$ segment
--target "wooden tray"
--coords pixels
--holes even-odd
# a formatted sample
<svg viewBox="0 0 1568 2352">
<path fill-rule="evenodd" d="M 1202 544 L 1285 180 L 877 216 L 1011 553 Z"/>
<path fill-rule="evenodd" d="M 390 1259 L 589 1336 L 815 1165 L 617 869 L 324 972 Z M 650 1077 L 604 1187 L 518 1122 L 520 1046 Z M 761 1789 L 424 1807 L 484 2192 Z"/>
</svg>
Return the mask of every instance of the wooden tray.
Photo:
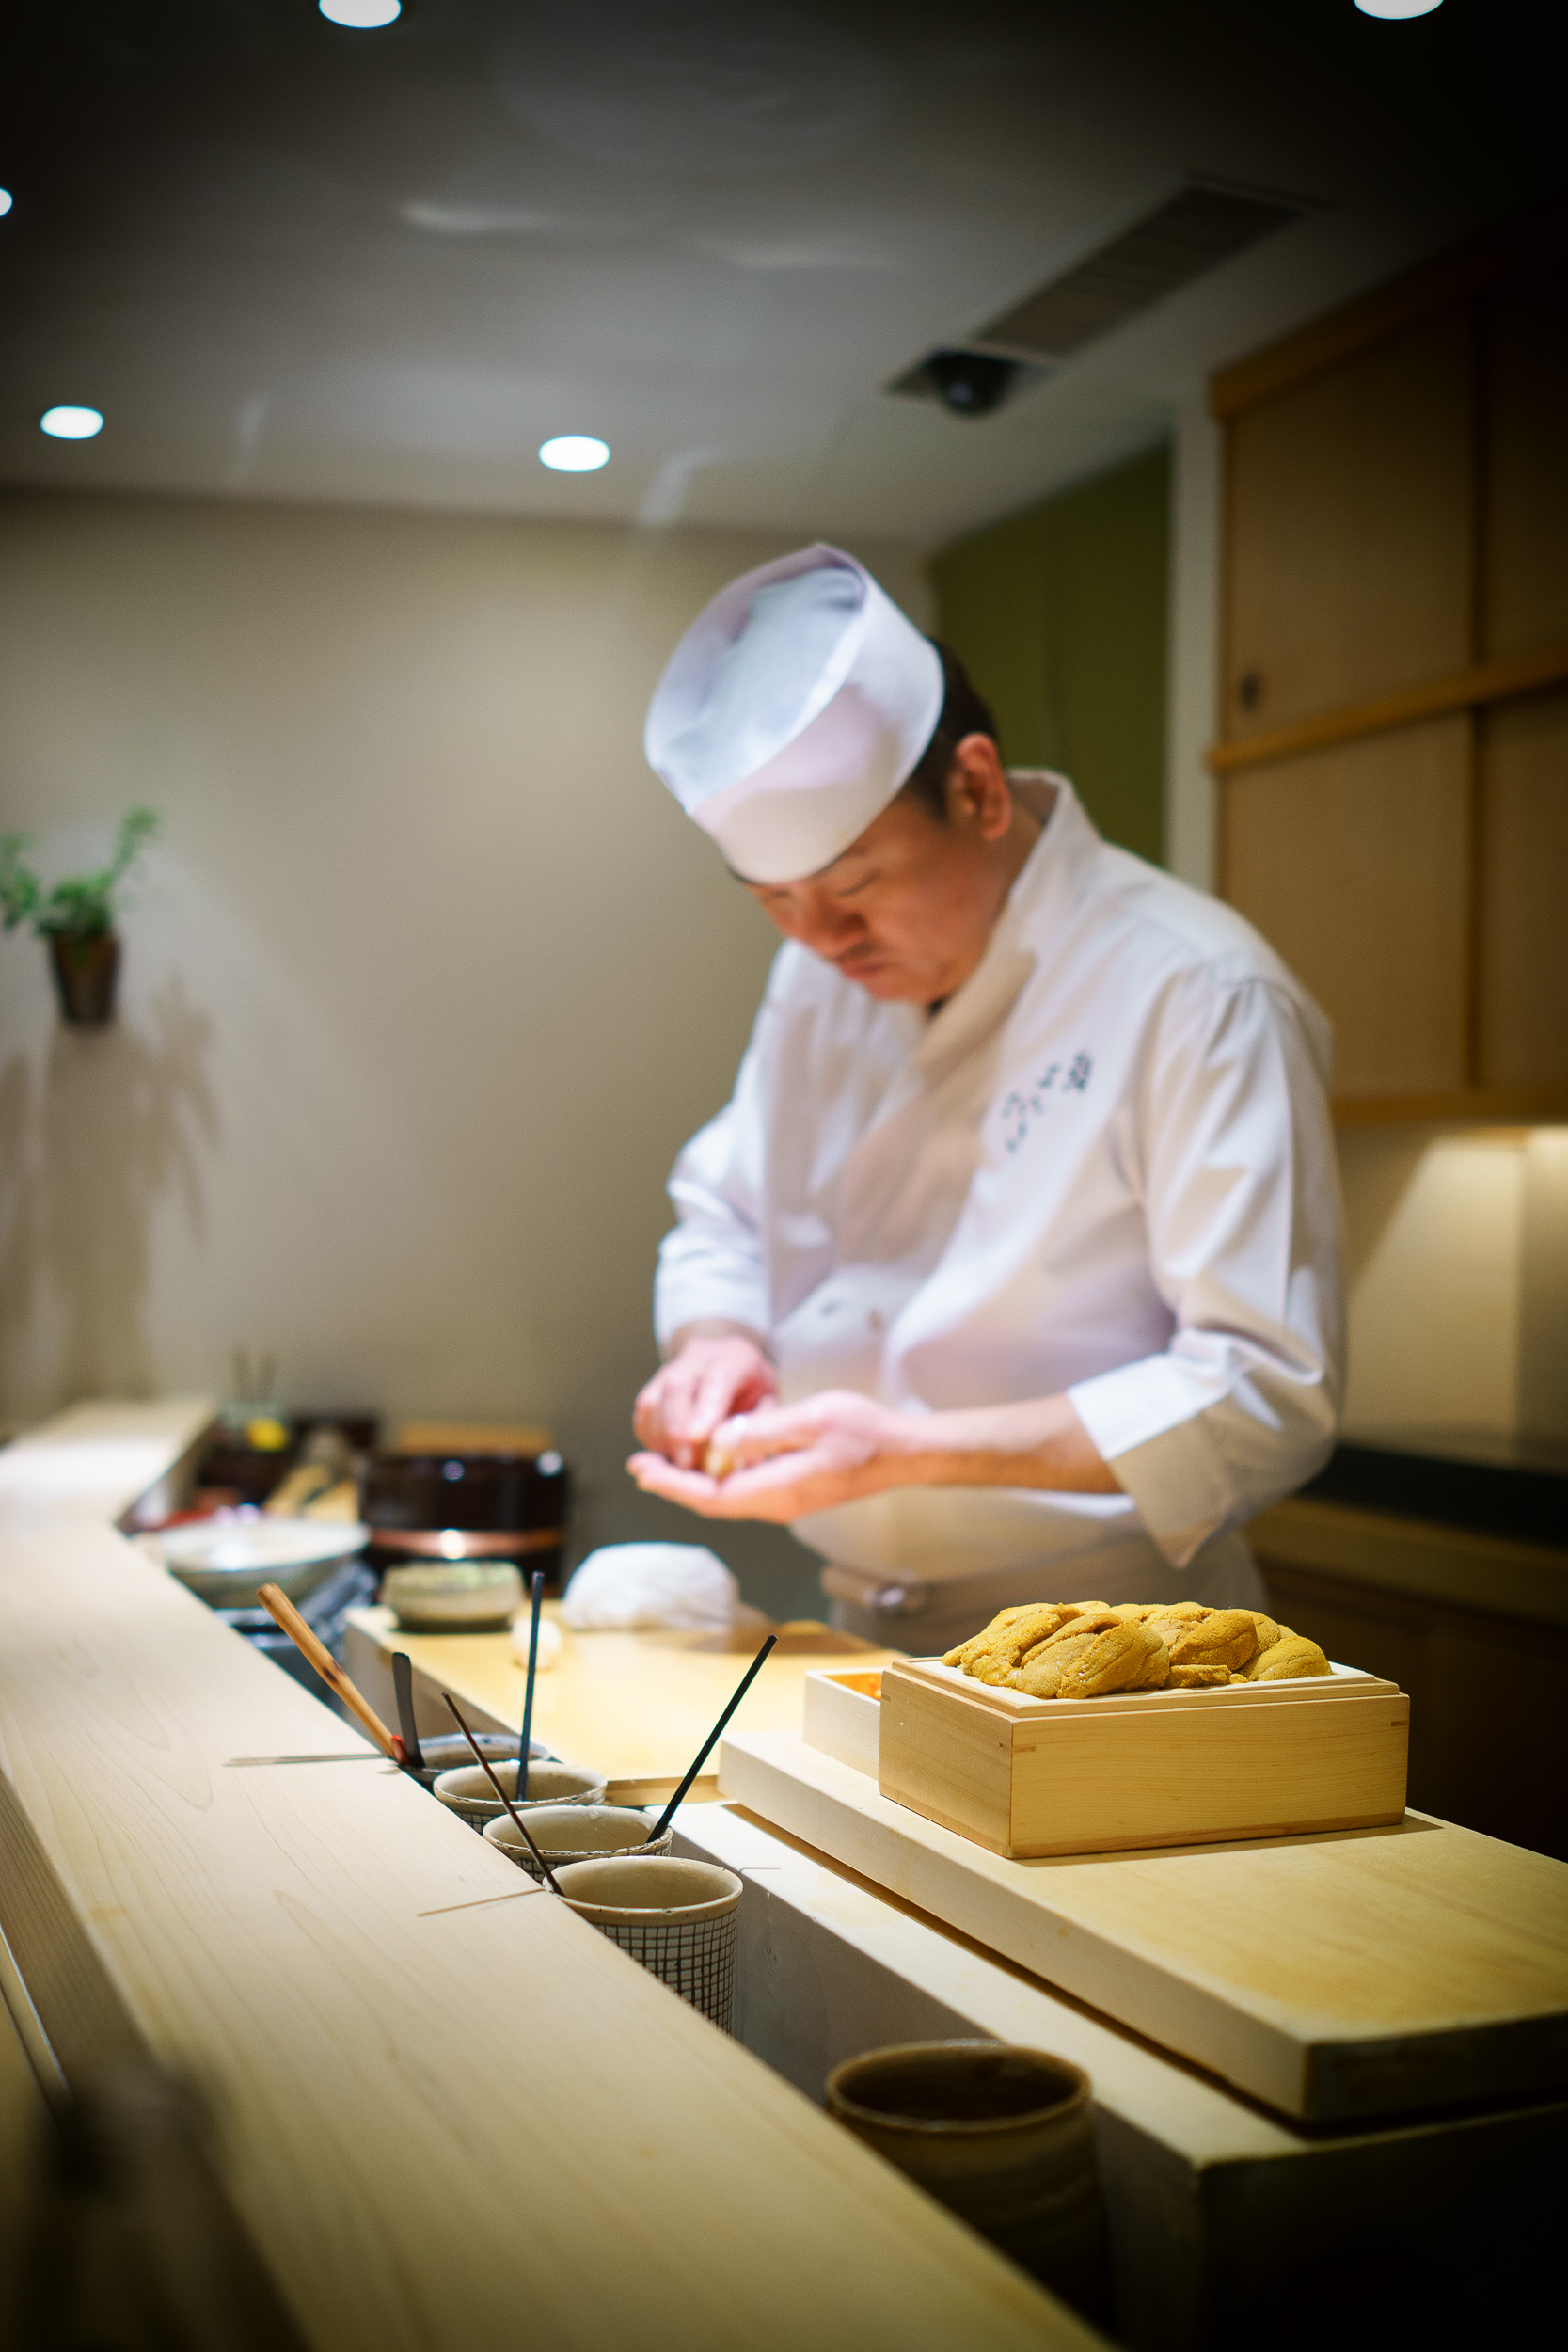
<svg viewBox="0 0 1568 2352">
<path fill-rule="evenodd" d="M 841 1669 L 808 1671 L 803 1679 L 802 1735 L 806 1743 L 840 1759 L 877 1781 L 879 1769 L 881 1671 Z"/>
<path fill-rule="evenodd" d="M 1370 1827 L 1398 1822 L 1404 1813 L 1409 1702 L 1395 1685 L 1350 1668 L 1294 1681 L 1113 1694 L 1089 1700 L 1043 1700 L 988 1685 L 933 1660 L 889 1665 L 881 1678 L 879 1784 L 882 1794 L 1005 1856 L 1036 1857 Z"/>
<path fill-rule="evenodd" d="M 779 1732 L 725 1738 L 720 1777 L 725 1797 L 981 1946 L 1291 2116 L 1330 2122 L 1540 2096 L 1568 2084 L 1568 1865 L 1410 1813 L 1394 1828 L 1035 1860 L 1007 1860 L 881 1796 L 871 1777 L 797 1738 Z"/>
</svg>

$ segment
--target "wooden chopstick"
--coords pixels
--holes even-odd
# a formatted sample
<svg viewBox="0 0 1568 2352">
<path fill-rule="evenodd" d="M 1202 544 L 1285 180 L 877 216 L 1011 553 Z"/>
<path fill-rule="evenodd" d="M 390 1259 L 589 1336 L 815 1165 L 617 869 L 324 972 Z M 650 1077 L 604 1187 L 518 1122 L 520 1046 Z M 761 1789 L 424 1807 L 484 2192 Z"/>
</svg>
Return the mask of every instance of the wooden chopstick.
<svg viewBox="0 0 1568 2352">
<path fill-rule="evenodd" d="M 401 1766 L 407 1766 L 407 1752 L 401 1738 L 391 1733 L 279 1588 L 270 1583 L 260 1586 L 258 1597 L 276 1622 L 388 1757 Z"/>
</svg>

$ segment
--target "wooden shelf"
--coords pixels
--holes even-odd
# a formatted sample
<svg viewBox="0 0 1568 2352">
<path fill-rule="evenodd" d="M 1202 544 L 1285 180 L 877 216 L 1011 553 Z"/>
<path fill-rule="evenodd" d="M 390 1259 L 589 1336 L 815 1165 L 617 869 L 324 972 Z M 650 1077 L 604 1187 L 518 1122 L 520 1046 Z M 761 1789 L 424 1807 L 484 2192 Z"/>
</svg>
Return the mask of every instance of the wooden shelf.
<svg viewBox="0 0 1568 2352">
<path fill-rule="evenodd" d="M 1404 1124 L 1456 1125 L 1516 1128 L 1568 1122 L 1568 1089 L 1468 1089 L 1441 1093 L 1335 1098 L 1332 1107 L 1335 1122 L 1340 1126 Z"/>
<path fill-rule="evenodd" d="M 1568 2082 L 1568 1866 L 1413 1813 L 1395 1828 L 1042 1860 L 1009 1860 L 883 1796 L 866 1775 L 785 1734 L 766 1734 L 724 1741 L 720 1783 L 726 1796 L 1028 1971 L 1287 2114 L 1326 2122 L 1535 2095 Z"/>
</svg>

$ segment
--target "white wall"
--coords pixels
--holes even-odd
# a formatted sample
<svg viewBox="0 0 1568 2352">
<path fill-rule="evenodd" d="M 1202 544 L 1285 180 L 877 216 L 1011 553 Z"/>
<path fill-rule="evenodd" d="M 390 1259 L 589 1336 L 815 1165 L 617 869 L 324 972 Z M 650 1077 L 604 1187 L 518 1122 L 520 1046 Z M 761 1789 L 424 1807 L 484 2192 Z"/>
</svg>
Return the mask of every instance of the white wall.
<svg viewBox="0 0 1568 2352">
<path fill-rule="evenodd" d="M 97 860 L 119 812 L 143 799 L 165 813 L 167 834 L 128 915 L 121 1022 L 96 1038 L 56 1025 L 40 945 L 18 933 L 0 946 L 0 1416 L 24 1420 L 78 1394 L 221 1388 L 234 1342 L 277 1350 L 287 1400 L 413 1414 L 545 1420 L 581 1470 L 583 1538 L 700 1531 L 689 1518 L 641 1500 L 622 1473 L 630 1396 L 654 1361 L 647 1293 L 673 1152 L 726 1095 L 774 943 L 767 923 L 641 763 L 640 723 L 648 693 L 680 628 L 726 578 L 784 549 L 774 538 L 163 500 L 11 496 L 0 503 L 0 824 L 35 833 L 48 876 Z M 760 1530 L 725 1539 L 759 1600 L 798 1605 L 810 1588 L 806 1554 Z M 921 621 L 925 583 L 908 550 L 857 549 Z"/>
</svg>

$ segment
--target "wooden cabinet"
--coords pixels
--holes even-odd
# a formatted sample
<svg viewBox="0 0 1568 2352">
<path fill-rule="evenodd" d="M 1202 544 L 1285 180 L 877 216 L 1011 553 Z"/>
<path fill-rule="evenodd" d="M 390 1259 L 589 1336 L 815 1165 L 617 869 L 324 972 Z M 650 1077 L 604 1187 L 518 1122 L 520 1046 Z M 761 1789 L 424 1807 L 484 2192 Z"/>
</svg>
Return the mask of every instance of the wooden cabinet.
<svg viewBox="0 0 1568 2352">
<path fill-rule="evenodd" d="M 1239 740 L 1398 688 L 1429 684 L 1465 667 L 1470 657 L 1473 550 L 1468 454 L 1473 433 L 1468 317 L 1458 308 L 1414 326 L 1237 416 L 1228 437 L 1225 721 L 1227 736 Z"/>
<path fill-rule="evenodd" d="M 1483 532 L 1480 614 L 1482 654 L 1491 659 L 1528 653 L 1542 644 L 1568 636 L 1568 264 L 1560 263 L 1528 279 L 1504 282 L 1481 300 L 1479 320 Z"/>
<path fill-rule="evenodd" d="M 1568 1744 L 1560 1696 L 1568 1669 L 1568 1632 L 1319 1574 L 1270 1556 L 1264 1540 L 1258 1550 L 1273 1610 L 1294 1629 L 1319 1642 L 1329 1655 L 1397 1682 L 1410 1699 L 1409 1805 L 1500 1838 L 1568 1860 L 1568 1820 L 1562 1802 Z"/>
<path fill-rule="evenodd" d="M 1342 1117 L 1554 1119 L 1568 1113 L 1568 213 L 1480 241 L 1215 378 L 1211 398 L 1226 432 L 1221 740 L 1211 755 L 1220 785 L 1220 888 L 1279 949 L 1335 1021 L 1337 1108 Z"/>
<path fill-rule="evenodd" d="M 1335 1091 L 1341 1101 L 1380 1099 L 1409 1086 L 1433 1094 L 1462 1088 L 1466 1069 L 1466 991 L 1451 942 L 1465 927 L 1469 883 L 1470 748 L 1468 720 L 1454 715 L 1402 730 L 1398 736 L 1351 741 L 1241 772 L 1227 789 L 1226 891 L 1308 984 L 1336 1028 Z"/>
<path fill-rule="evenodd" d="M 1479 1076 L 1482 1088 L 1546 1089 L 1568 1100 L 1568 689 L 1496 705 L 1480 722 L 1480 868 Z M 1567 534 L 1559 558 L 1568 573 Z"/>
</svg>

